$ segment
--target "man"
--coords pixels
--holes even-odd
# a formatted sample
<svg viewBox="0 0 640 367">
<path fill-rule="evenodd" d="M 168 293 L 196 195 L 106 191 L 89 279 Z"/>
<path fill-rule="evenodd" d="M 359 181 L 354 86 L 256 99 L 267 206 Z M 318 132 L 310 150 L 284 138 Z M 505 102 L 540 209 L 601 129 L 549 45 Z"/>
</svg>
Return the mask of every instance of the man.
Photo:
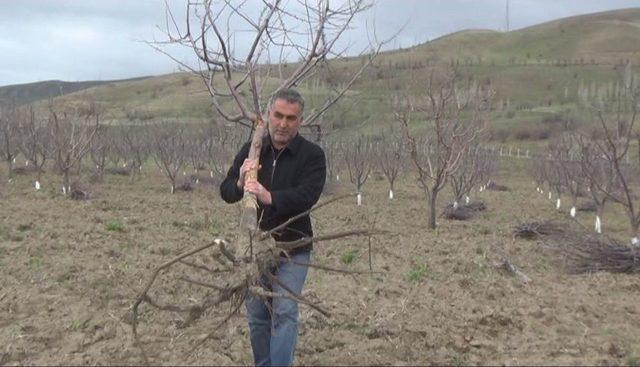
<svg viewBox="0 0 640 367">
<path fill-rule="evenodd" d="M 326 165 L 324 153 L 319 146 L 303 138 L 297 131 L 303 120 L 304 100 L 298 92 L 292 89 L 276 91 L 270 102 L 268 113 L 268 135 L 263 140 L 257 181 L 245 183 L 245 175 L 257 162 L 247 159 L 250 143 L 244 145 L 235 158 L 234 162 L 220 188 L 221 196 L 228 204 L 239 201 L 245 191 L 255 194 L 259 205 L 258 212 L 261 230 L 269 230 L 283 223 L 288 219 L 309 209 L 317 202 L 323 189 L 326 175 Z M 254 361 L 257 366 L 275 365 L 292 366 L 298 333 L 298 303 L 283 297 L 271 298 L 269 306 L 260 298 L 250 297 L 246 303 Z M 292 262 L 282 258 L 277 269 L 273 269 L 273 273 L 284 286 L 297 294 L 301 294 L 308 267 L 301 264 L 309 263 L 312 244 L 289 252 Z M 291 223 L 282 231 L 274 235 L 275 240 L 286 242 L 313 235 L 310 218 L 306 215 Z M 288 294 L 280 286 L 263 279 L 263 286 L 279 294 Z"/>
</svg>

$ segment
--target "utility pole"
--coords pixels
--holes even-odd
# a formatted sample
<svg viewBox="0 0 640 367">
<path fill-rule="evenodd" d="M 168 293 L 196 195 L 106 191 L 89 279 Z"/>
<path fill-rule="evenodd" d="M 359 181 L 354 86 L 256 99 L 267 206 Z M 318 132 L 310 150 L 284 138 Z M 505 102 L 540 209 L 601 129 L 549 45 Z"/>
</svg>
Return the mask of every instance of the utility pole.
<svg viewBox="0 0 640 367">
<path fill-rule="evenodd" d="M 506 32 L 508 32 L 510 31 L 509 16 L 509 0 L 506 0 Z"/>
</svg>

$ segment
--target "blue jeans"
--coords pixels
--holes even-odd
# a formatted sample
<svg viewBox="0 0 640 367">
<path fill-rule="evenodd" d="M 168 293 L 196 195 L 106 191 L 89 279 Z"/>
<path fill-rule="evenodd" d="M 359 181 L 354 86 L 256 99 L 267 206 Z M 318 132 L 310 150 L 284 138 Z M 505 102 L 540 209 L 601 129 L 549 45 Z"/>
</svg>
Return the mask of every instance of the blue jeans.
<svg viewBox="0 0 640 367">
<path fill-rule="evenodd" d="M 255 366 L 292 366 L 298 334 L 298 303 L 290 299 L 279 297 L 272 299 L 270 303 L 271 311 L 265 301 L 256 297 L 249 296 L 246 302 L 247 313 L 250 332 L 250 337 L 254 358 Z M 284 259 L 274 273 L 279 281 L 296 294 L 300 295 L 306 278 L 308 267 L 294 264 Z M 276 293 L 286 295 L 289 293 L 277 284 L 272 284 L 266 279 L 262 279 L 262 285 Z M 293 261 L 307 264 L 310 260 L 310 251 L 305 251 L 291 256 Z"/>
</svg>

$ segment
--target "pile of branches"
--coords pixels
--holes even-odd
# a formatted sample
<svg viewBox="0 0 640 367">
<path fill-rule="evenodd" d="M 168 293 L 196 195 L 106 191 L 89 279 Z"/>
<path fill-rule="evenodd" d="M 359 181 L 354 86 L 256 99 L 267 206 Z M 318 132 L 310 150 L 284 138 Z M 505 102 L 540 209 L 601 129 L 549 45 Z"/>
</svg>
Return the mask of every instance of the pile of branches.
<svg viewBox="0 0 640 367">
<path fill-rule="evenodd" d="M 486 188 L 487 190 L 496 191 L 509 191 L 509 189 L 507 186 L 503 185 L 496 184 L 494 181 L 490 181 L 487 185 Z"/>
<path fill-rule="evenodd" d="M 592 212 L 595 212 L 597 208 L 595 203 L 592 201 L 586 201 L 582 203 L 577 207 L 578 212 L 579 211 Z"/>
<path fill-rule="evenodd" d="M 274 275 L 274 270 L 285 261 L 329 271 L 353 274 L 359 272 L 333 268 L 313 263 L 299 263 L 292 259 L 288 254 L 298 248 L 314 243 L 352 236 L 370 236 L 384 232 L 369 229 L 351 230 L 323 236 L 306 237 L 290 242 L 276 242 L 271 235 L 280 232 L 289 224 L 312 211 L 337 200 L 354 195 L 350 194 L 337 197 L 291 218 L 284 223 L 268 231 L 252 233 L 246 245 L 234 244 L 222 238 L 217 238 L 210 243 L 180 255 L 156 267 L 153 272 L 150 279 L 135 301 L 129 314 L 125 317 L 125 321 L 131 325 L 135 342 L 142 352 L 145 362 L 149 360 L 139 339 L 138 328 L 140 316 L 140 308 L 144 303 L 161 311 L 183 314 L 183 318 L 177 324 L 177 328 L 184 328 L 193 324 L 210 310 L 225 303 L 229 304 L 229 312 L 212 328 L 212 332 L 203 338 L 193 347 L 192 351 L 214 336 L 221 326 L 237 313 L 247 297 L 256 297 L 263 300 L 268 304 L 271 298 L 286 298 L 306 305 L 328 317 L 330 313 L 319 305 L 292 291 Z M 189 293 L 199 290 L 203 295 L 200 301 L 192 297 L 189 304 L 171 304 L 151 295 L 151 291 L 163 286 L 164 281 L 156 282 L 161 274 L 171 271 L 176 270 L 167 276 L 193 287 Z M 276 293 L 264 285 L 262 279 L 266 279 L 283 289 L 284 293 Z M 174 290 L 170 294 L 180 294 Z"/>
<path fill-rule="evenodd" d="M 450 204 L 445 207 L 441 216 L 447 219 L 458 220 L 468 220 L 472 218 L 477 212 L 486 210 L 486 205 L 481 201 L 476 201 L 468 204 L 462 205 L 457 205 L 455 208 L 453 204 Z"/>
<path fill-rule="evenodd" d="M 104 169 L 107 174 L 125 176 L 129 176 L 130 174 L 130 168 L 126 167 L 109 167 Z"/>
<path fill-rule="evenodd" d="M 601 272 L 636 274 L 640 273 L 640 248 L 630 244 L 624 244 L 605 235 L 589 233 L 585 227 L 580 230 L 571 230 L 564 233 L 543 237 L 542 241 L 545 247 L 559 255 L 557 258 L 562 259 L 567 272 L 574 274 L 579 274 Z"/>
<path fill-rule="evenodd" d="M 78 182 L 74 182 L 70 187 L 69 196 L 72 200 L 75 200 L 82 201 L 90 199 L 90 193 L 89 191 L 82 183 Z"/>
<path fill-rule="evenodd" d="M 35 166 L 31 165 L 29 166 L 25 166 L 13 167 L 11 171 L 14 174 L 22 175 L 32 173 L 38 172 Z"/>
<path fill-rule="evenodd" d="M 547 220 L 549 221 L 543 221 L 523 222 L 516 225 L 513 231 L 513 235 L 517 238 L 532 239 L 537 239 L 543 236 L 558 235 L 565 233 L 565 226 L 553 221 Z"/>
<path fill-rule="evenodd" d="M 636 274 L 640 272 L 640 247 L 622 243 L 604 235 L 592 233 L 578 222 L 574 220 L 572 222 L 558 223 L 550 221 L 540 222 L 522 223 L 516 226 L 514 233 L 517 237 L 533 239 L 539 239 L 545 248 L 557 254 L 556 258 L 561 260 L 567 272 L 571 274 L 579 274 L 601 272 Z"/>
</svg>

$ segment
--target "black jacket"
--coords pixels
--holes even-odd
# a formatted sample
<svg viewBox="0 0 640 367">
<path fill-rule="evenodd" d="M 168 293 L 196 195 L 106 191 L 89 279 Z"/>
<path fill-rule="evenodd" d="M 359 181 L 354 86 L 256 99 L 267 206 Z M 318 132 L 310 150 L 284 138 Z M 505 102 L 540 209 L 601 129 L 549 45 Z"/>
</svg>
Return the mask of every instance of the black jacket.
<svg viewBox="0 0 640 367">
<path fill-rule="evenodd" d="M 298 134 L 285 148 L 278 152 L 274 149 L 268 136 L 263 139 L 260 160 L 261 167 L 258 173 L 258 180 L 272 195 L 272 205 L 265 205 L 259 204 L 258 215 L 261 230 L 269 230 L 298 214 L 308 210 L 318 201 L 324 186 L 326 175 L 326 164 L 324 152 L 319 146 L 305 139 Z M 236 186 L 240 167 L 248 155 L 251 142 L 247 142 L 240 150 L 220 187 L 221 198 L 228 203 L 238 202 L 243 196 L 243 191 Z M 310 217 L 306 215 L 291 223 L 281 232 L 274 236 L 275 240 L 286 242 L 313 235 Z M 312 249 L 312 244 L 298 249 L 293 253 Z"/>
</svg>

